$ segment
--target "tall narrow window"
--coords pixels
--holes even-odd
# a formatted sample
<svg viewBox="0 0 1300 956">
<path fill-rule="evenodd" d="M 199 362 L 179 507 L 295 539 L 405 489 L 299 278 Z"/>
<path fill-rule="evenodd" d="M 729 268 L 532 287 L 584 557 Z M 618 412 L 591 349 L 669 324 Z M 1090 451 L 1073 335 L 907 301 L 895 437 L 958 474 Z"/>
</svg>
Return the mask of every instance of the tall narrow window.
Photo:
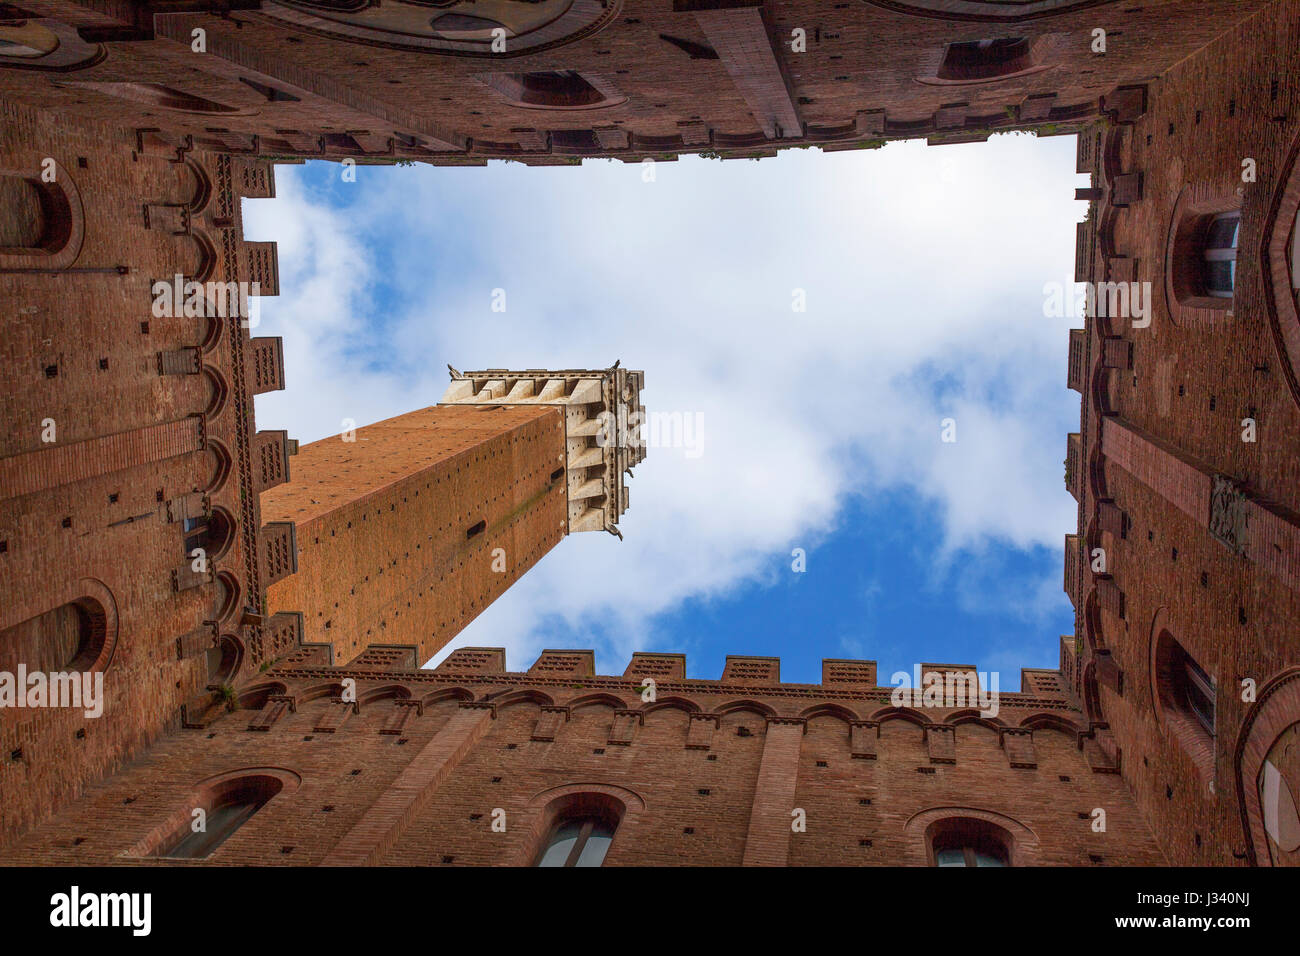
<svg viewBox="0 0 1300 956">
<path fill-rule="evenodd" d="M 238 108 L 210 100 L 203 97 L 161 84 L 148 82 L 86 80 L 70 80 L 60 84 L 68 89 L 89 91 L 128 100 L 148 106 L 194 113 L 215 114 L 238 113 Z"/>
<path fill-rule="evenodd" d="M 1204 775 L 1212 776 L 1214 772 L 1216 741 L 1216 687 L 1212 677 L 1173 636 L 1167 629 L 1161 628 L 1154 642 L 1153 675 L 1160 719 L 1172 733 L 1168 735 L 1180 745 Z"/>
<path fill-rule="evenodd" d="M 479 79 L 515 105 L 540 109 L 587 109 L 611 106 L 625 101 L 626 97 L 616 94 L 605 80 L 572 70 L 553 70 L 522 73 L 481 75 Z"/>
<path fill-rule="evenodd" d="M 1204 268 L 1203 275 L 1206 294 L 1218 298 L 1232 298 L 1234 290 L 1238 239 L 1240 228 L 1240 212 L 1217 215 L 1208 224 L 1203 249 Z"/>
<path fill-rule="evenodd" d="M 233 539 L 233 522 L 224 508 L 216 508 L 208 516 L 186 518 L 183 524 L 184 544 L 184 553 L 187 558 L 192 557 L 195 549 L 203 549 L 208 559 L 215 560 L 224 556 Z"/>
<path fill-rule="evenodd" d="M 615 826 L 611 821 L 600 817 L 577 817 L 560 820 L 553 828 L 542 853 L 536 865 L 540 867 L 597 867 L 602 864 L 614 836 Z"/>
<path fill-rule="evenodd" d="M 21 664 L 30 672 L 57 672 L 89 669 L 104 646 L 106 621 L 102 606 L 90 597 L 65 604 L 0 632 L 0 672 L 14 673 Z"/>
<path fill-rule="evenodd" d="M 1171 318 L 1177 325 L 1192 325 L 1222 321 L 1230 316 L 1233 304 L 1241 223 L 1240 197 L 1219 187 L 1202 182 L 1187 185 L 1180 194 L 1171 217 L 1172 227 L 1165 251 L 1164 273 Z"/>
<path fill-rule="evenodd" d="M 67 196 L 58 185 L 45 183 L 22 175 L 0 171 L 0 255 L 50 257 L 60 252 L 71 241 L 73 230 L 72 212 Z"/>
<path fill-rule="evenodd" d="M 283 781 L 268 775 L 252 775 L 233 779 L 226 783 L 203 809 L 202 818 L 191 816 L 186 818 L 184 827 L 157 851 L 157 856 L 180 859 L 198 859 L 211 855 L 283 788 Z"/>
<path fill-rule="evenodd" d="M 1263 762 L 1257 781 L 1263 828 L 1266 834 L 1271 864 L 1276 865 L 1295 865 L 1300 862 L 1300 816 L 1293 786 L 1300 777 L 1300 722 L 1292 725 L 1277 738 Z"/>
<path fill-rule="evenodd" d="M 1215 735 L 1215 692 L 1213 681 L 1195 661 L 1184 653 L 1182 662 L 1181 685 L 1181 695 L 1188 712 L 1195 718 L 1205 732 L 1211 736 Z"/>
</svg>

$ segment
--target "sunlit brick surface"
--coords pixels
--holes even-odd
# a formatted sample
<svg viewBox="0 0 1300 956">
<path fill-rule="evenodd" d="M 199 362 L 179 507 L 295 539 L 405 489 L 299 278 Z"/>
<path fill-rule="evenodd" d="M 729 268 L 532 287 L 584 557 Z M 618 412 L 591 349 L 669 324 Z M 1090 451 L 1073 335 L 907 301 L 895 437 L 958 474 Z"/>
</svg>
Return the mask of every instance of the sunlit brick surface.
<svg viewBox="0 0 1300 956">
<path fill-rule="evenodd" d="M 537 49 L 467 57 L 350 41 L 274 7 L 155 14 L 152 9 L 31 0 L 18 13 L 58 35 L 50 61 L 0 64 L 0 380 L 0 621 L 6 662 L 31 651 L 34 621 L 49 620 L 69 645 L 75 603 L 105 638 L 90 655 L 107 680 L 104 718 L 51 709 L 0 713 L 0 861 L 104 864 L 145 857 L 218 775 L 267 767 L 295 780 L 212 856 L 210 863 L 525 864 L 534 861 L 555 801 L 584 793 L 625 807 L 608 864 L 928 864 L 927 828 L 959 812 L 1012 833 L 1014 864 L 1296 863 L 1295 852 L 1272 844 L 1258 781 L 1268 759 L 1300 781 L 1277 747 L 1300 717 L 1300 380 L 1294 361 L 1300 339 L 1286 254 L 1295 216 L 1300 9 L 1269 0 L 1190 0 L 997 6 L 1005 20 L 970 20 L 964 0 L 766 3 L 575 3 L 592 28 L 546 31 Z M 537 165 L 578 163 L 583 156 L 670 159 L 689 149 L 736 157 L 768 155 L 781 144 L 855 149 L 903 136 L 962 142 L 1025 126 L 1045 135 L 1077 132 L 1089 214 L 1076 232 L 1078 280 L 1149 283 L 1150 325 L 1120 317 L 1090 319 L 1062 345 L 1063 380 L 1083 395 L 1080 431 L 1067 439 L 1067 484 L 1079 501 L 1079 526 L 1066 529 L 1064 587 L 1077 607 L 1074 633 L 1060 638 L 1060 672 L 1033 670 L 993 720 L 960 708 L 894 709 L 870 661 L 827 661 L 822 685 L 780 685 L 776 659 L 731 657 L 721 681 L 688 679 L 680 656 L 638 654 L 622 678 L 595 675 L 593 655 L 563 645 L 509 675 L 500 650 L 461 648 L 436 672 L 414 670 L 564 535 L 566 491 L 552 478 L 566 449 L 559 412 L 539 407 L 425 409 L 298 450 L 285 432 L 256 429 L 252 395 L 285 385 L 279 342 L 251 339 L 238 320 L 156 315 L 154 280 L 256 281 L 264 295 L 281 292 L 274 243 L 243 241 L 240 198 L 274 196 L 273 162 L 311 157 L 473 164 L 504 156 Z M 1192 293 L 1199 256 L 1187 218 L 1240 209 L 1236 289 L 1230 300 Z M 584 110 L 527 108 L 483 74 L 576 70 L 611 103 Z M 1023 36 L 1033 53 L 1026 69 L 974 82 L 939 77 L 950 43 Z M 1170 708 L 1167 637 L 1214 682 L 1213 736 Z M 214 551 L 206 571 L 191 565 L 186 524 Z M 207 52 L 190 49 L 193 28 L 207 31 Z M 1097 26 L 1108 31 L 1104 56 L 1091 49 Z"/>
<path fill-rule="evenodd" d="M 1262 11 L 1161 76 L 1147 91 L 1146 111 L 1089 133 L 1088 167 L 1101 194 L 1089 219 L 1099 229 L 1085 262 L 1087 278 L 1151 283 L 1150 326 L 1120 318 L 1090 320 L 1083 423 L 1088 478 L 1080 511 L 1080 534 L 1107 555 L 1107 576 L 1093 575 L 1078 602 L 1079 663 L 1075 682 L 1091 718 L 1108 722 L 1125 779 L 1171 862 L 1190 864 L 1264 862 L 1258 820 L 1249 832 L 1259 764 L 1249 770 L 1242 755 L 1269 746 L 1289 719 L 1270 709 L 1271 737 L 1243 745 L 1264 700 L 1287 701 L 1300 644 L 1300 403 L 1288 380 L 1286 356 L 1278 349 L 1265 284 L 1283 278 L 1260 261 L 1268 236 L 1293 225 L 1273 220 L 1297 154 L 1296 113 L 1300 8 L 1282 2 Z M 1172 242 L 1182 216 L 1236 208 L 1242 212 L 1235 289 L 1232 299 L 1181 301 L 1172 277 L 1196 265 L 1196 250 L 1177 257 Z M 1166 632 L 1217 682 L 1214 738 L 1189 740 L 1174 731 L 1181 722 L 1158 703 L 1164 677 L 1154 648 Z M 1104 367 L 1103 336 L 1115 335 L 1132 348 L 1132 368 Z M 1142 173 L 1142 198 L 1121 207 L 1114 204 L 1123 177 Z"/>
<path fill-rule="evenodd" d="M 663 677 L 649 700 L 641 678 L 500 671 L 489 649 L 473 649 L 484 669 L 457 668 L 451 658 L 435 671 L 378 674 L 345 668 L 282 664 L 247 688 L 238 710 L 165 740 L 137 765 L 107 781 L 3 856 L 4 862 L 120 863 L 163 819 L 194 802 L 193 783 L 237 767 L 280 767 L 302 777 L 298 789 L 274 798 L 207 861 L 214 864 L 529 865 L 545 838 L 545 807 L 570 791 L 608 794 L 626 807 L 605 865 L 926 865 L 926 825 L 935 816 L 983 814 L 1014 833 L 1013 864 L 1159 864 L 1164 859 L 1112 764 L 1079 744 L 1083 716 L 1063 693 L 1003 694 L 995 720 L 954 708 L 895 708 L 886 689 Z M 333 696 L 348 676 L 356 680 L 358 707 L 326 734 L 320 721 L 340 708 Z M 1106 831 L 1093 830 L 1093 810 L 1106 812 Z M 399 712 L 403 718 L 400 736 L 385 731 Z"/>
<path fill-rule="evenodd" d="M 295 523 L 298 546 L 298 571 L 268 589 L 270 610 L 303 612 L 305 641 L 332 645 L 336 662 L 349 661 L 371 643 L 417 646 L 417 661 L 424 663 L 566 534 L 565 483 L 551 476 L 564 465 L 564 429 L 560 411 L 550 406 L 494 406 L 489 408 L 434 406 L 358 429 L 353 442 L 334 436 L 302 447 L 294 459 L 291 481 L 263 494 L 264 519 Z"/>
</svg>

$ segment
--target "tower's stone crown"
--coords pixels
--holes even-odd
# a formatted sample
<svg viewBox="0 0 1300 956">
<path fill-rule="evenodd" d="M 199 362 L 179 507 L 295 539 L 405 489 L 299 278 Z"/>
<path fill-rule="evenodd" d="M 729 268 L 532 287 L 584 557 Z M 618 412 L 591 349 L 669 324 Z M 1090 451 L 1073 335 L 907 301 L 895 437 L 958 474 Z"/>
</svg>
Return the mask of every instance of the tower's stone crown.
<svg viewBox="0 0 1300 956">
<path fill-rule="evenodd" d="M 564 406 L 568 511 L 569 532 L 606 530 L 618 535 L 617 521 L 628 507 L 629 497 L 625 476 L 646 456 L 641 427 L 645 413 L 639 396 L 644 383 L 644 372 L 624 369 L 616 365 L 604 370 L 521 370 L 492 369 L 463 373 L 451 368 L 452 380 L 439 404 L 469 404 L 482 405 L 531 404 Z"/>
</svg>

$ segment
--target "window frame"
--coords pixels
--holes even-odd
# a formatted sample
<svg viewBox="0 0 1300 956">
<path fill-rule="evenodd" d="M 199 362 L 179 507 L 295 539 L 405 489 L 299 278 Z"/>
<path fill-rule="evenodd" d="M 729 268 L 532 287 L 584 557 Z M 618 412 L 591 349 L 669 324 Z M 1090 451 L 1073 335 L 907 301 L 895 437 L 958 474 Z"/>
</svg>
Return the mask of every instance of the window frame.
<svg viewBox="0 0 1300 956">
<path fill-rule="evenodd" d="M 983 853 L 968 844 L 958 847 L 947 847 L 943 849 L 935 849 L 934 853 L 937 867 L 942 868 L 956 868 L 939 862 L 940 853 L 961 852 L 963 856 L 963 862 L 961 866 L 969 868 L 977 868 L 981 866 L 979 862 L 981 857 L 996 860 L 995 867 L 1005 867 L 1009 864 L 1003 859 L 987 853 Z"/>
<path fill-rule="evenodd" d="M 1241 227 L 1241 214 L 1238 209 L 1212 216 L 1205 225 L 1200 250 L 1202 263 L 1201 272 L 1201 286 L 1205 295 L 1216 298 L 1231 299 L 1235 296 L 1236 265 Z M 1230 262 L 1228 287 L 1225 288 L 1211 281 L 1208 263 Z M 1233 222 L 1234 226 L 1230 245 L 1211 245 L 1211 236 L 1219 222 Z"/>
<path fill-rule="evenodd" d="M 1200 665 L 1183 648 L 1183 657 L 1181 663 L 1183 684 L 1181 688 L 1182 703 L 1186 705 L 1187 713 L 1198 721 L 1201 726 L 1213 739 L 1216 735 L 1217 713 L 1216 700 L 1217 692 L 1213 681 Z"/>
<path fill-rule="evenodd" d="M 980 817 L 955 815 L 941 818 L 930 824 L 925 834 L 926 848 L 929 865 L 938 868 L 950 868 L 939 862 L 940 854 L 957 851 L 961 853 L 964 867 L 979 867 L 981 856 L 997 862 L 984 868 L 1002 867 L 1007 868 L 1014 866 L 1015 850 L 1015 838 L 1003 826 Z"/>
<path fill-rule="evenodd" d="M 247 767 L 217 775 L 198 782 L 189 789 L 183 799 L 178 799 L 172 812 L 146 836 L 119 855 L 126 858 L 174 861 L 204 862 L 210 860 L 253 819 L 278 800 L 295 792 L 301 783 L 301 777 L 293 771 L 275 767 Z M 210 815 L 216 808 L 242 802 L 250 806 L 233 824 L 228 824 L 219 842 L 201 847 L 203 855 L 177 856 L 174 851 L 190 836 L 194 810 L 200 808 Z"/>
<path fill-rule="evenodd" d="M 1151 697 L 1158 721 L 1166 739 L 1188 756 L 1202 780 L 1213 781 L 1217 774 L 1220 739 L 1217 729 L 1217 684 L 1213 676 L 1181 641 L 1161 611 L 1153 624 L 1150 651 Z"/>
<path fill-rule="evenodd" d="M 567 827 L 575 823 L 579 825 L 579 831 L 569 852 L 563 862 L 557 865 L 561 868 L 574 868 L 580 866 L 579 862 L 598 826 L 607 831 L 608 843 L 594 867 L 602 867 L 617 830 L 617 824 L 597 814 L 582 816 L 566 816 L 559 819 L 550 828 L 547 838 L 538 855 L 534 866 L 541 867 L 548 853 L 557 844 L 560 833 Z"/>
</svg>

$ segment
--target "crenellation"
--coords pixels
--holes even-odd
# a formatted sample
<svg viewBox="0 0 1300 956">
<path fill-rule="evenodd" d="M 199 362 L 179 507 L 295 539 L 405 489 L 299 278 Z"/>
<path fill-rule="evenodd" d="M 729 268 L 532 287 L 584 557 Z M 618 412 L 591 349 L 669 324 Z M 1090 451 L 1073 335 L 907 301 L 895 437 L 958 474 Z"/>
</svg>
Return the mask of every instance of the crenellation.
<svg viewBox="0 0 1300 956">
<path fill-rule="evenodd" d="M 931 865 L 965 832 L 988 836 L 1007 865 L 1295 865 L 1300 859 L 1296 621 L 1300 619 L 1300 239 L 1300 137 L 1296 133 L 1299 9 L 1274 0 L 927 0 L 560 3 L 275 0 L 156 5 L 30 0 L 0 13 L 0 296 L 7 303 L 0 355 L 0 671 L 58 665 L 106 679 L 102 720 L 68 709 L 16 709 L 0 723 L 0 849 L 5 863 L 91 865 L 175 862 L 192 809 L 243 800 L 245 825 L 187 859 L 218 864 L 532 865 L 569 820 L 616 830 L 606 864 Z M 688 677 L 685 654 L 635 651 L 621 674 L 599 675 L 593 649 L 544 649 L 525 671 L 509 671 L 503 648 L 455 648 L 436 669 L 422 666 L 571 532 L 602 531 L 621 538 L 632 468 L 645 459 L 644 372 L 622 368 L 455 371 L 440 403 L 305 445 L 255 422 L 253 396 L 286 388 L 283 340 L 249 335 L 248 296 L 281 294 L 277 244 L 243 239 L 241 200 L 276 196 L 275 165 L 315 159 L 377 164 L 576 166 L 598 156 L 634 163 L 773 157 L 783 148 L 874 149 L 896 139 L 973 144 L 1010 131 L 1075 136 L 1080 208 L 1073 279 L 1088 286 L 1087 313 L 1062 344 L 1063 383 L 1080 397 L 1080 427 L 1066 436 L 1064 482 L 1079 517 L 1063 538 L 1063 583 L 1076 623 L 1059 641 L 1059 668 L 1021 668 L 1019 693 L 971 665 L 917 663 L 906 685 L 881 684 L 876 661 L 823 659 L 820 684 L 783 683 L 779 658 L 730 655 L 717 678 Z M 498 808 L 515 822 L 496 840 L 476 830 Z M 1090 807 L 1108 807 L 1110 827 L 1090 828 Z M 491 49 L 497 16 L 509 43 Z"/>
</svg>

